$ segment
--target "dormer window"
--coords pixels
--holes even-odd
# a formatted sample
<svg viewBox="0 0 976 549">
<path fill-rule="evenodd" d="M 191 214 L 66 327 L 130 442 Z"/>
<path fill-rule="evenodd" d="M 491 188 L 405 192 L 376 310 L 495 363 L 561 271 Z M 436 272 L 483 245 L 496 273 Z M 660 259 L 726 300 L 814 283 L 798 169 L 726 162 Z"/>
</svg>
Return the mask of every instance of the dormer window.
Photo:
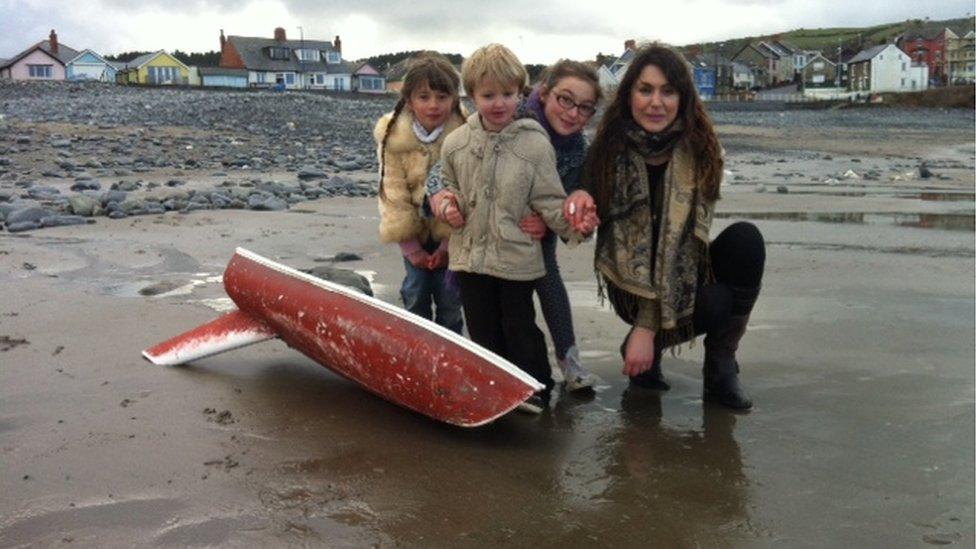
<svg viewBox="0 0 976 549">
<path fill-rule="evenodd" d="M 337 64 L 341 62 L 341 56 L 338 52 L 330 51 L 326 53 L 327 59 L 328 64 Z"/>
<path fill-rule="evenodd" d="M 300 49 L 296 50 L 300 61 L 304 61 L 313 62 L 319 62 L 321 58 L 319 50 L 311 49 Z"/>
<path fill-rule="evenodd" d="M 270 59 L 283 60 L 289 60 L 291 55 L 290 48 L 280 47 L 270 47 L 268 51 Z"/>
</svg>

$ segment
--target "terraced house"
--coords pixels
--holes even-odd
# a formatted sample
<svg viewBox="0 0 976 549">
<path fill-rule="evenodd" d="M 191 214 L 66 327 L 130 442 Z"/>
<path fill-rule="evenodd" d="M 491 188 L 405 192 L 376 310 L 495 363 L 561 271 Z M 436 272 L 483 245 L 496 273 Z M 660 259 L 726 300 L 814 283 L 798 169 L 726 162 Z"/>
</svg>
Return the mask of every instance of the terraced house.
<svg viewBox="0 0 976 549">
<path fill-rule="evenodd" d="M 220 66 L 224 68 L 243 69 L 248 72 L 248 87 L 280 87 L 286 89 L 313 89 L 347 91 L 353 91 L 353 77 L 356 67 L 342 59 L 340 37 L 336 36 L 333 42 L 307 39 L 289 40 L 284 28 L 279 27 L 274 30 L 273 38 L 249 37 L 230 35 L 225 37 L 222 29 L 220 35 L 221 57 Z"/>
</svg>

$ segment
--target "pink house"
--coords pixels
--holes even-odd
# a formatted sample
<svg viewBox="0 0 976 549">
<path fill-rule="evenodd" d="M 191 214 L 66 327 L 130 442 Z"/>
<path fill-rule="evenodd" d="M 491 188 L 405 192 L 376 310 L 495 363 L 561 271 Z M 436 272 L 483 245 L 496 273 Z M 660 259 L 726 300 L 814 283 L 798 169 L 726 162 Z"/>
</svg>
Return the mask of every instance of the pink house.
<svg viewBox="0 0 976 549">
<path fill-rule="evenodd" d="M 0 78 L 19 80 L 53 80 L 62 81 L 66 79 L 66 64 L 79 55 L 78 51 L 59 43 L 56 32 L 52 30 L 48 40 L 38 42 L 14 57 L 0 64 Z"/>
</svg>

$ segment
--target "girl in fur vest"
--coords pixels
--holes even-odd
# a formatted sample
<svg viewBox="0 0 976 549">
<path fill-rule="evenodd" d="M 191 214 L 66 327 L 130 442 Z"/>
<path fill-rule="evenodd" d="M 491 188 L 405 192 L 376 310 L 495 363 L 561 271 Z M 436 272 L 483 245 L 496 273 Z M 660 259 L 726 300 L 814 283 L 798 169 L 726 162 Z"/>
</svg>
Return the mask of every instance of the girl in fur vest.
<svg viewBox="0 0 976 549">
<path fill-rule="evenodd" d="M 456 289 L 445 283 L 448 260 L 448 241 L 451 229 L 447 224 L 424 215 L 426 189 L 425 182 L 429 170 L 438 161 L 445 136 L 464 122 L 459 100 L 459 77 L 447 59 L 437 53 L 425 53 L 412 61 L 404 78 L 400 99 L 393 112 L 382 116 L 374 128 L 381 174 L 379 192 L 380 240 L 387 243 L 397 243 L 403 256 L 406 273 L 400 292 L 404 307 L 411 312 L 459 333 L 463 327 L 460 298 Z"/>
</svg>

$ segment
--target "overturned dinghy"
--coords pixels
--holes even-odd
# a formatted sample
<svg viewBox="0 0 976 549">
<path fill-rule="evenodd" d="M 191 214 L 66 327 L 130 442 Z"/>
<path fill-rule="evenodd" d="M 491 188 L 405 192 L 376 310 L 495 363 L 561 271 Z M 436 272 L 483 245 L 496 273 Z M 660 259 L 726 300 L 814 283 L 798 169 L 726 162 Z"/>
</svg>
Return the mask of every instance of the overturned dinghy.
<svg viewBox="0 0 976 549">
<path fill-rule="evenodd" d="M 285 266 L 238 247 L 223 276 L 225 290 L 239 309 L 144 351 L 143 356 L 155 364 L 176 365 L 276 337 L 331 370 L 354 381 L 387 400 L 444 422 L 465 427 L 481 426 L 514 409 L 543 386 L 508 361 L 449 330 L 382 301 Z"/>
</svg>

